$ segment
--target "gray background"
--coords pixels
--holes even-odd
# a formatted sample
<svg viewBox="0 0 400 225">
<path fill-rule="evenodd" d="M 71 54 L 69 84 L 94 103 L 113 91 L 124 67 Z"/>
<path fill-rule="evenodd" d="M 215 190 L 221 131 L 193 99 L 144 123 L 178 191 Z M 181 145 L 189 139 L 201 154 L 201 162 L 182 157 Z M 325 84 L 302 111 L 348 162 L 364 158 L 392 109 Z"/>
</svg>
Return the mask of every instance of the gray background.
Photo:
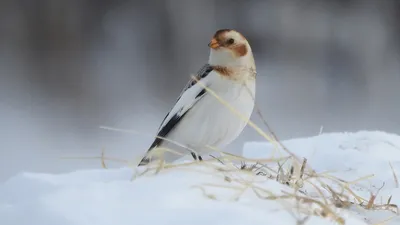
<svg viewBox="0 0 400 225">
<path fill-rule="evenodd" d="M 399 105 L 400 63 L 400 0 L 310 0 L 300 1 L 278 0 L 261 1 L 215 0 L 168 0 L 164 1 L 88 0 L 0 0 L 0 181 L 21 171 L 58 172 L 100 167 L 99 161 L 75 160 L 59 160 L 63 156 L 96 156 L 104 147 L 108 155 L 128 159 L 143 153 L 151 142 L 159 123 L 172 105 L 191 74 L 197 71 L 207 60 L 209 51 L 207 44 L 215 31 L 222 28 L 235 28 L 249 39 L 255 54 L 258 72 L 257 101 L 265 117 L 281 139 L 310 136 L 318 134 L 322 125 L 324 132 L 368 130 L 379 130 L 400 133 Z M 241 137 L 230 146 L 231 151 L 238 153 L 244 141 L 263 140 L 252 130 L 247 127 Z M 102 125 L 136 130 L 148 135 L 125 134 L 98 129 Z M 261 124 L 255 113 L 252 119 Z"/>
</svg>

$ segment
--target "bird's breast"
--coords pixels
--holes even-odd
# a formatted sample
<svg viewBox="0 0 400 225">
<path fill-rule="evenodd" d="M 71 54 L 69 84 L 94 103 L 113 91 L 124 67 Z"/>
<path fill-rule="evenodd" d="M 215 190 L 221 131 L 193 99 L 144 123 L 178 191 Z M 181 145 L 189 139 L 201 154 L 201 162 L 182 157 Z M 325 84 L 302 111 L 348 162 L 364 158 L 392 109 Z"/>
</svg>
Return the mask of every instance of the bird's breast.
<svg viewBox="0 0 400 225">
<path fill-rule="evenodd" d="M 250 117 L 254 107 L 255 84 L 254 80 L 242 83 L 235 81 L 220 78 L 215 76 L 208 86 L 214 93 L 217 97 L 210 93 L 207 94 L 196 103 L 188 112 L 182 120 L 179 125 L 168 137 L 178 142 L 200 151 L 204 151 L 208 149 L 203 146 L 213 146 L 219 148 L 223 148 L 238 137 L 247 123 L 247 121 Z M 236 115 L 238 111 L 242 116 Z M 231 107 L 227 107 L 224 103 L 228 104 Z"/>
<path fill-rule="evenodd" d="M 229 102 L 232 102 L 232 104 L 239 104 L 245 103 L 254 102 L 255 96 L 255 79 L 238 80 L 234 79 L 228 79 L 222 76 L 216 76 L 214 80 L 209 87 L 212 90 L 220 97 Z"/>
<path fill-rule="evenodd" d="M 241 83 L 224 80 L 226 81 L 219 83 L 214 83 L 214 85 L 210 85 L 210 89 L 214 91 L 218 98 L 209 93 L 197 106 L 193 116 L 198 118 L 199 123 L 197 132 L 202 134 L 201 142 L 214 146 L 222 147 L 233 141 L 241 133 L 252 113 L 254 106 L 255 83 L 253 82 Z M 238 117 L 237 112 L 242 115 Z M 225 104 L 229 104 L 229 108 Z"/>
</svg>

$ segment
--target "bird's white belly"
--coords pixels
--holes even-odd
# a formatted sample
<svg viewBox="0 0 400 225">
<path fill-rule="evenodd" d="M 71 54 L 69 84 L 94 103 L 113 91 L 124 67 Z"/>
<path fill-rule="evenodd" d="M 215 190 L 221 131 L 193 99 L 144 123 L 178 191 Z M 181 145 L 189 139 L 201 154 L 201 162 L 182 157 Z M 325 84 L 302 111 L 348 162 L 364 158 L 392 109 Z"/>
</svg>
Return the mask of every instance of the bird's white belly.
<svg viewBox="0 0 400 225">
<path fill-rule="evenodd" d="M 247 123 L 219 101 L 211 94 L 209 93 L 191 109 L 187 113 L 179 124 L 167 137 L 195 150 L 201 154 L 210 149 L 205 146 L 209 145 L 221 149 L 237 138 Z M 253 82 L 248 86 L 253 93 L 250 93 L 248 88 L 242 85 L 234 83 L 233 85 L 232 83 L 226 88 L 216 87 L 216 94 L 223 99 L 242 114 L 247 119 L 249 119 L 253 110 L 254 104 L 253 96 L 255 88 Z M 213 89 L 212 85 L 210 88 Z"/>
</svg>

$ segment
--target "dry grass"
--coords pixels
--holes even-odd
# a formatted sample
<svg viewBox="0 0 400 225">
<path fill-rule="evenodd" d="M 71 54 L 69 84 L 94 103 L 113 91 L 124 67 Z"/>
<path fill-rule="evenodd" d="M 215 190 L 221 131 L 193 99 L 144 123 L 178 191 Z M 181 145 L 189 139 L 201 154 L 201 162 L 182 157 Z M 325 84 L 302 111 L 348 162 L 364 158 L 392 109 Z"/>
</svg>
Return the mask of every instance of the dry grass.
<svg viewBox="0 0 400 225">
<path fill-rule="evenodd" d="M 298 224 L 307 224 L 308 219 L 312 216 L 316 216 L 336 221 L 339 224 L 345 224 L 345 219 L 340 216 L 340 209 L 360 208 L 364 210 L 383 210 L 392 212 L 398 215 L 398 209 L 397 205 L 391 203 L 391 195 L 384 203 L 375 201 L 379 191 L 371 194 L 369 199 L 365 199 L 359 196 L 351 189 L 351 185 L 354 185 L 363 180 L 371 178 L 371 176 L 360 178 L 355 181 L 345 181 L 339 178 L 333 176 L 328 173 L 317 173 L 309 169 L 306 158 L 302 162 L 299 176 L 293 176 L 294 172 L 293 166 L 286 168 L 282 165 L 289 161 L 287 158 L 275 159 L 270 158 L 266 159 L 260 159 L 260 161 L 268 161 L 268 163 L 245 163 L 243 157 L 237 156 L 237 158 L 243 159 L 242 163 L 237 163 L 231 160 L 232 157 L 221 156 L 200 162 L 196 161 L 177 164 L 172 164 L 162 163 L 163 161 L 155 161 L 150 164 L 145 171 L 140 174 L 135 174 L 135 176 L 153 176 L 162 171 L 182 170 L 206 174 L 211 174 L 215 177 L 219 177 L 221 182 L 215 183 L 203 183 L 194 185 L 193 187 L 199 189 L 204 197 L 213 200 L 220 200 L 218 195 L 207 190 L 210 188 L 226 189 L 234 192 L 230 199 L 232 201 L 237 201 L 241 198 L 243 194 L 249 191 L 254 193 L 259 198 L 268 201 L 275 201 L 281 204 L 286 208 L 290 215 L 294 216 Z M 276 182 L 289 187 L 292 191 L 281 191 L 281 193 L 277 193 L 270 190 L 266 187 L 265 182 Z M 107 168 L 105 161 L 109 160 L 114 161 L 114 159 L 103 155 L 97 158 L 100 159 L 103 168 Z M 307 185 L 313 189 L 318 196 L 308 194 L 304 187 Z M 393 217 L 381 222 L 386 222 Z"/>
<path fill-rule="evenodd" d="M 358 179 L 354 181 L 346 181 L 331 175 L 327 172 L 318 173 L 307 163 L 307 159 L 301 159 L 291 152 L 277 137 L 261 114 L 257 106 L 255 110 L 271 134 L 271 136 L 250 120 L 247 124 L 274 146 L 275 152 L 282 151 L 290 156 L 277 158 L 274 153 L 270 158 L 250 159 L 220 151 L 214 147 L 210 146 L 213 151 L 219 152 L 221 156 L 199 162 L 197 161 L 179 164 L 168 164 L 162 160 L 154 161 L 148 165 L 145 171 L 139 174 L 135 173 L 134 179 L 138 176 L 155 175 L 163 171 L 174 170 L 188 170 L 200 173 L 212 174 L 220 178 L 222 182 L 218 184 L 212 183 L 198 184 L 193 187 L 199 189 L 206 198 L 218 201 L 218 196 L 209 192 L 207 188 L 229 189 L 235 193 L 230 200 L 234 201 L 239 200 L 243 194 L 249 191 L 253 193 L 260 199 L 267 201 L 276 201 L 283 205 L 296 220 L 298 225 L 307 223 L 311 216 L 317 216 L 335 221 L 339 224 L 345 224 L 345 219 L 340 216 L 340 209 L 348 209 L 356 207 L 366 210 L 385 210 L 398 214 L 398 206 L 391 203 L 391 195 L 385 203 L 376 203 L 376 197 L 379 191 L 370 195 L 370 199 L 364 199 L 356 194 L 351 188 L 362 180 L 369 179 L 370 175 Z M 94 157 L 90 159 L 99 159 L 103 168 L 107 169 L 106 161 L 115 161 L 135 168 L 141 158 L 134 162 L 104 156 L 104 150 L 100 157 Z M 286 186 L 292 191 L 283 191 L 275 193 L 260 184 L 273 181 Z M 205 89 L 219 101 L 242 120 L 247 119 L 209 88 L 203 85 Z M 179 153 L 169 149 L 160 149 L 153 152 L 158 158 L 162 159 L 162 154 L 166 152 Z M 317 196 L 308 194 L 305 186 L 314 190 Z M 398 185 L 397 176 L 390 163 L 395 181 Z M 127 132 L 131 131 L 102 127 L 106 129 Z M 166 141 L 182 146 L 179 143 L 160 137 Z M 392 218 L 389 218 L 379 224 L 385 223 Z M 289 166 L 283 166 L 289 162 Z"/>
</svg>

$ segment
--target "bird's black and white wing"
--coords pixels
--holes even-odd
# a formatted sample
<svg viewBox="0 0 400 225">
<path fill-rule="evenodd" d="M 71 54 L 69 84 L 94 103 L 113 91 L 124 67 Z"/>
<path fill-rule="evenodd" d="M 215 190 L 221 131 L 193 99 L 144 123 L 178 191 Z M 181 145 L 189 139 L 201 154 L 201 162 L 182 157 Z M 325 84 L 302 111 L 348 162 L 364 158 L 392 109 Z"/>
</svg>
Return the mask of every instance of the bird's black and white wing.
<svg viewBox="0 0 400 225">
<path fill-rule="evenodd" d="M 191 78 L 190 80 L 181 93 L 176 102 L 174 106 L 166 116 L 159 127 L 157 136 L 152 144 L 148 150 L 149 151 L 154 148 L 160 145 L 164 140 L 158 137 L 166 137 L 179 123 L 185 115 L 200 99 L 206 95 L 206 89 L 202 86 L 204 85 L 207 86 L 209 85 L 209 81 L 208 76 L 213 69 L 211 65 L 206 64 L 196 73 L 196 79 Z M 148 163 L 148 158 L 144 157 L 139 165 L 144 165 Z M 200 81 L 203 85 L 201 85 L 195 80 Z"/>
</svg>

